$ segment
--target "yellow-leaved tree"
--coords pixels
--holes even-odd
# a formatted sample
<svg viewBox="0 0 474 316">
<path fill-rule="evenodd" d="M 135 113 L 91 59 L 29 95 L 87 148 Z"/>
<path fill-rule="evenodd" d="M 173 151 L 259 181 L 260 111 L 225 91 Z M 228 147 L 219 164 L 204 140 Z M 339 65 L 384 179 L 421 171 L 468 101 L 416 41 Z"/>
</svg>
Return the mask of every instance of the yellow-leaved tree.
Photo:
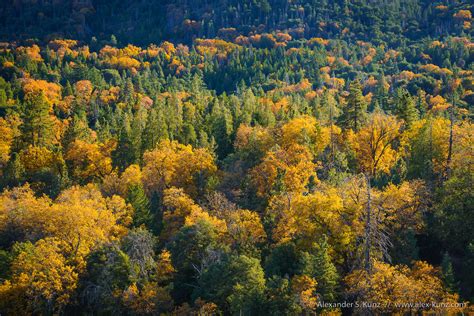
<svg viewBox="0 0 474 316">
<path fill-rule="evenodd" d="M 116 195 L 126 198 L 128 192 L 131 187 L 137 185 L 141 185 L 142 181 L 142 173 L 140 168 L 141 167 L 135 164 L 132 164 L 123 171 L 120 175 L 115 171 L 105 176 L 101 185 L 101 189 L 107 196 Z"/>
<path fill-rule="evenodd" d="M 191 145 L 182 145 L 175 141 L 164 140 L 153 150 L 145 153 L 143 157 L 144 162 L 143 173 L 143 183 L 148 193 L 156 192 L 161 193 L 166 189 L 174 186 L 182 189 L 193 198 L 203 193 L 207 184 L 216 175 L 217 169 L 214 156 L 206 149 L 202 148 L 193 149 Z"/>
<path fill-rule="evenodd" d="M 71 297 L 77 287 L 78 276 L 77 269 L 72 265 L 68 261 L 62 250 L 62 241 L 55 238 L 40 239 L 36 244 L 27 243 L 19 246 L 20 251 L 11 264 L 11 278 L 0 285 L 0 305 L 2 310 L 12 314 L 28 315 L 36 314 L 40 312 L 52 314 L 60 314 L 65 306 L 69 303 Z"/>
<path fill-rule="evenodd" d="M 85 183 L 101 179 L 112 172 L 112 163 L 111 154 L 116 145 L 114 141 L 110 141 L 106 143 L 91 143 L 77 139 L 69 146 L 65 158 L 72 171 L 72 176 L 82 183 Z"/>
<path fill-rule="evenodd" d="M 163 216 L 163 222 L 164 226 L 160 237 L 164 240 L 168 240 L 178 232 L 181 227 L 193 225 L 200 221 L 207 221 L 217 228 L 218 231 L 223 234 L 227 230 L 225 221 L 212 216 L 193 201 L 191 197 L 186 194 L 183 189 L 179 189 L 173 187 L 164 191 L 163 206 L 164 204 L 165 210 Z"/>
<path fill-rule="evenodd" d="M 457 294 L 450 294 L 444 286 L 438 270 L 427 263 L 422 261 L 415 261 L 412 268 L 402 265 L 393 266 L 376 260 L 373 265 L 373 271 L 369 273 L 363 269 L 354 271 L 345 278 L 349 294 L 353 296 L 358 302 L 369 302 L 378 304 L 371 306 L 371 310 L 376 313 L 401 314 L 426 311 L 437 312 L 445 312 L 456 313 L 461 311 L 453 304 L 457 302 L 459 298 Z M 432 306 L 432 302 L 447 305 Z M 429 304 L 424 307 L 420 303 Z M 362 303 L 358 305 L 363 307 Z"/>
<path fill-rule="evenodd" d="M 303 311 L 310 314 L 314 313 L 318 301 L 316 293 L 317 281 L 313 278 L 306 275 L 295 275 L 291 280 L 291 293 L 296 297 L 296 301 L 300 306 Z"/>
<path fill-rule="evenodd" d="M 231 211 L 226 214 L 225 219 L 227 226 L 227 232 L 232 246 L 240 252 L 247 254 L 255 254 L 258 245 L 262 243 L 266 240 L 266 234 L 259 216 L 258 213 L 247 210 L 238 209 L 238 210 Z"/>
<path fill-rule="evenodd" d="M 395 141 L 400 137 L 400 132 L 401 122 L 396 119 L 396 117 L 375 112 L 370 117 L 366 125 L 355 133 L 349 133 L 348 140 L 355 154 L 359 167 L 361 171 L 373 178 L 379 173 L 389 173 L 391 168 L 398 158 L 398 152 L 395 146 Z"/>
<path fill-rule="evenodd" d="M 6 119 L 4 118 L 0 118 L 0 170 L 5 167 L 10 158 L 10 153 L 12 144 L 19 125 L 17 122 L 18 120 L 12 117 Z"/>
<path fill-rule="evenodd" d="M 251 170 L 252 179 L 257 189 L 257 195 L 268 198 L 273 194 L 302 192 L 309 181 L 311 176 L 315 176 L 316 165 L 313 161 L 313 155 L 309 149 L 302 145 L 294 144 L 286 148 L 275 148 L 267 152 L 262 162 Z"/>
<path fill-rule="evenodd" d="M 55 201 L 45 196 L 37 198 L 29 187 L 25 186 L 6 191 L 0 195 L 1 206 L 0 211 L 0 234 L 10 242 L 21 241 L 29 241 L 33 242 L 45 238 L 54 238 L 69 261 L 74 263 L 79 270 L 85 267 L 85 257 L 95 246 L 111 241 L 125 234 L 125 227 L 131 223 L 132 209 L 122 198 L 115 196 L 105 199 L 95 185 L 90 184 L 84 187 L 75 186 L 62 192 Z"/>
<path fill-rule="evenodd" d="M 407 230 L 419 231 L 424 227 L 423 214 L 428 209 L 429 199 L 429 194 L 422 180 L 409 181 L 405 182 L 399 185 L 390 184 L 382 191 L 374 190 L 373 194 L 374 198 L 373 203 L 374 207 L 378 210 L 377 214 L 378 216 L 377 221 L 384 226 L 385 230 L 393 233 L 400 232 Z"/>
<path fill-rule="evenodd" d="M 357 221 L 357 217 L 354 217 L 352 210 L 345 208 L 343 199 L 336 188 L 326 187 L 322 187 L 316 192 L 309 194 L 304 194 L 295 195 L 293 198 L 283 195 L 273 197 L 266 211 L 268 218 L 272 218 L 275 224 L 273 231 L 273 239 L 280 243 L 292 240 L 296 241 L 298 247 L 302 250 L 307 251 L 311 250 L 315 243 L 325 234 L 330 235 L 329 241 L 334 250 L 342 253 L 355 240 L 355 232 L 352 228 L 353 221 Z"/>
<path fill-rule="evenodd" d="M 294 144 L 298 144 L 309 148 L 312 154 L 316 156 L 324 150 L 329 143 L 330 139 L 330 132 L 329 128 L 321 126 L 314 117 L 304 115 L 306 116 L 296 117 L 281 127 L 281 143 L 282 147 L 287 148 L 291 147 Z"/>
</svg>

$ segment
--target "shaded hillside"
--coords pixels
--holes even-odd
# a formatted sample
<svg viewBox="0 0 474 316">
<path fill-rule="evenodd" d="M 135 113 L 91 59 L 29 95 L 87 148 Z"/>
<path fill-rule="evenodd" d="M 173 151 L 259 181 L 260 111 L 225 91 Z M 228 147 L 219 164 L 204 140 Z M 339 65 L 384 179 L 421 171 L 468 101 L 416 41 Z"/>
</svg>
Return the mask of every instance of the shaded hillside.
<svg viewBox="0 0 474 316">
<path fill-rule="evenodd" d="M 0 38 L 6 40 L 31 38 L 48 39 L 54 37 L 69 37 L 89 40 L 93 36 L 100 38 L 109 38 L 113 33 L 123 43 L 131 42 L 141 44 L 159 41 L 165 39 L 188 42 L 195 37 L 231 37 L 241 34 L 268 32 L 280 30 L 289 32 L 294 37 L 338 37 L 377 41 L 396 42 L 403 38 L 418 39 L 429 36 L 459 35 L 463 33 L 472 33 L 472 28 L 466 28 L 463 19 L 454 17 L 459 10 L 472 10 L 472 5 L 467 1 L 447 1 L 405 0 L 388 1 L 376 0 L 339 0 L 335 1 L 319 0 L 300 0 L 296 1 L 276 0 L 201 0 L 191 1 L 187 0 L 117 1 L 92 0 L 18 1 L 3 1 L 0 11 Z"/>
</svg>

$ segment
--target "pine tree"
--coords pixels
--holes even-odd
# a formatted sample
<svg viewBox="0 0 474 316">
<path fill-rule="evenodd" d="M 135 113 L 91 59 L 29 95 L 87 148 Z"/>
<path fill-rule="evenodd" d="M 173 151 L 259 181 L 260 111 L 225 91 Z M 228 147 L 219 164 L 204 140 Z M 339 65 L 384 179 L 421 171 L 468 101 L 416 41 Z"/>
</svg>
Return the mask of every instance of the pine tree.
<svg viewBox="0 0 474 316">
<path fill-rule="evenodd" d="M 73 89 L 69 81 L 67 81 L 66 85 L 63 91 L 63 96 L 67 96 L 72 95 L 74 94 Z"/>
<path fill-rule="evenodd" d="M 151 223 L 149 226 L 151 231 L 156 235 L 160 235 L 161 232 L 163 227 L 163 212 L 160 194 L 158 192 L 154 191 L 151 196 L 150 201 L 150 205 Z"/>
<path fill-rule="evenodd" d="M 395 113 L 397 117 L 405 121 L 407 127 L 411 126 L 414 121 L 418 119 L 419 115 L 418 111 L 416 108 L 416 104 L 414 99 L 410 95 L 408 91 L 404 89 L 398 89 L 396 94 L 395 101 Z"/>
<path fill-rule="evenodd" d="M 86 115 L 85 111 L 81 110 L 73 116 L 72 120 L 66 130 L 62 139 L 62 144 L 63 148 L 67 150 L 68 146 L 75 140 L 78 139 L 87 141 L 90 140 L 90 136 L 91 132 L 88 126 Z"/>
<path fill-rule="evenodd" d="M 53 138 L 53 121 L 49 113 L 51 108 L 43 93 L 37 94 L 28 94 L 26 97 L 22 107 L 22 111 L 21 115 L 23 122 L 20 129 L 21 129 L 22 140 L 24 144 L 36 146 L 51 146 Z"/>
<path fill-rule="evenodd" d="M 328 301 L 335 301 L 337 294 L 337 289 L 339 277 L 337 270 L 329 254 L 329 246 L 327 242 L 327 237 L 323 236 L 317 246 L 316 254 L 303 253 L 300 265 L 300 272 L 316 279 L 318 291 L 321 295 L 323 300 Z"/>
<path fill-rule="evenodd" d="M 428 111 L 428 105 L 426 101 L 426 94 L 423 90 L 419 89 L 417 93 L 416 100 L 416 107 L 420 113 L 421 117 L 424 117 Z"/>
<path fill-rule="evenodd" d="M 123 89 L 123 93 L 124 101 L 130 104 L 133 104 L 135 100 L 134 93 L 134 86 L 131 78 L 127 78 Z"/>
<path fill-rule="evenodd" d="M 133 226 L 138 227 L 144 224 L 148 228 L 150 228 L 152 223 L 152 216 L 150 210 L 150 203 L 146 195 L 142 185 L 134 185 L 129 188 L 127 198 L 127 202 L 131 204 L 134 209 L 133 220 Z"/>
<path fill-rule="evenodd" d="M 343 113 L 340 118 L 341 123 L 345 128 L 349 128 L 358 131 L 364 122 L 367 115 L 367 106 L 366 102 L 362 93 L 362 88 L 361 84 L 359 80 L 355 80 L 351 82 L 349 95 L 347 101 L 347 105 L 343 109 Z"/>
<path fill-rule="evenodd" d="M 327 238 L 325 235 L 320 242 L 318 246 L 318 251 L 315 256 L 315 271 L 314 276 L 318 283 L 319 288 L 323 298 L 328 301 L 334 301 L 337 295 L 336 291 L 339 277 L 336 268 L 332 262 L 329 253 L 329 246 L 327 242 Z"/>
<path fill-rule="evenodd" d="M 1 182 L 2 186 L 10 186 L 14 187 L 20 185 L 24 179 L 25 171 L 24 167 L 20 159 L 19 154 L 14 152 L 11 157 L 5 169 L 3 178 Z"/>
<path fill-rule="evenodd" d="M 122 126 L 119 132 L 118 142 L 116 150 L 113 152 L 113 156 L 114 164 L 122 171 L 131 164 L 135 162 L 134 159 L 135 156 L 133 151 L 133 147 L 130 136 L 131 132 L 131 128 L 130 123 L 129 114 L 125 114 L 122 124 Z"/>
<path fill-rule="evenodd" d="M 0 89 L 0 107 L 5 107 L 7 102 L 7 97 L 6 93 L 4 89 Z"/>
<path fill-rule="evenodd" d="M 142 152 L 149 150 L 154 149 L 161 139 L 168 139 L 168 133 L 166 123 L 162 114 L 156 108 L 152 108 L 148 114 L 147 121 L 144 129 L 142 132 Z"/>
<path fill-rule="evenodd" d="M 190 144 L 194 146 L 196 145 L 197 137 L 194 127 L 191 123 L 186 123 L 183 125 L 183 129 L 182 134 L 183 134 L 182 141 L 184 144 Z"/>
<path fill-rule="evenodd" d="M 212 125 L 212 133 L 216 140 L 217 144 L 217 153 L 220 158 L 226 157 L 231 150 L 232 144 L 230 137 L 233 131 L 232 117 L 228 110 L 223 107 L 223 106 L 216 102 L 211 115 Z"/>
<path fill-rule="evenodd" d="M 445 285 L 450 292 L 456 292 L 458 286 L 455 277 L 454 270 L 452 264 L 451 259 L 448 253 L 449 252 L 445 252 L 443 256 L 442 262 L 441 264 L 443 280 Z"/>
<path fill-rule="evenodd" d="M 142 150 L 142 135 L 143 125 L 142 121 L 143 113 L 142 111 L 137 111 L 133 117 L 131 124 L 130 135 L 129 134 L 131 148 L 132 162 L 139 162 L 141 158 Z"/>
<path fill-rule="evenodd" d="M 386 82 L 385 76 L 383 72 L 381 72 L 377 78 L 377 84 L 374 98 L 374 102 L 377 102 L 380 108 L 384 110 L 388 110 L 389 103 L 388 98 L 388 90 L 386 87 L 387 83 Z"/>
</svg>

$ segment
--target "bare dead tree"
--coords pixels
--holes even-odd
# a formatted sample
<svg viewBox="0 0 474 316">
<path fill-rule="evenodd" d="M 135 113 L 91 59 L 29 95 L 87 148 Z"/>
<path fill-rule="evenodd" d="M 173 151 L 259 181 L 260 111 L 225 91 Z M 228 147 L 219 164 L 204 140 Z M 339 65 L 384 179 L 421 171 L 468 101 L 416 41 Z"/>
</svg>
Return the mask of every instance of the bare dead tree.
<svg viewBox="0 0 474 316">
<path fill-rule="evenodd" d="M 369 275 L 373 273 L 373 255 L 375 252 L 380 259 L 390 262 L 391 260 L 389 253 L 389 249 L 391 248 L 392 244 L 390 240 L 390 234 L 387 227 L 384 226 L 382 215 L 383 210 L 378 207 L 374 206 L 369 175 L 364 174 L 364 178 L 366 187 L 367 197 L 365 212 L 365 223 L 363 240 L 364 238 L 363 259 L 363 267 Z"/>
<path fill-rule="evenodd" d="M 365 239 L 364 244 L 364 268 L 368 274 L 372 274 L 372 259 L 371 255 L 372 249 L 372 237 L 373 233 L 372 216 L 372 202 L 371 189 L 370 180 L 369 176 L 365 174 L 366 186 L 367 192 L 366 215 L 365 225 L 364 238 Z"/>
<path fill-rule="evenodd" d="M 451 163 L 452 159 L 453 143 L 453 137 L 454 117 L 455 98 L 455 94 L 453 91 L 452 98 L 452 104 L 450 108 L 450 131 L 448 148 L 448 152 L 446 165 L 445 176 L 447 180 L 450 177 L 451 173 Z"/>
</svg>

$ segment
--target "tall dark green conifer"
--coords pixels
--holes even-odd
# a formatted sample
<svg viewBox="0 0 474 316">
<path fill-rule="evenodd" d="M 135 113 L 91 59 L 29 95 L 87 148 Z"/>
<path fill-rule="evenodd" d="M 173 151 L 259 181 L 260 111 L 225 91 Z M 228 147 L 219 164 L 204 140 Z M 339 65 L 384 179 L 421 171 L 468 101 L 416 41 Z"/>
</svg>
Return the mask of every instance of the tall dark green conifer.
<svg viewBox="0 0 474 316">
<path fill-rule="evenodd" d="M 367 114 L 367 106 L 366 102 L 362 93 L 362 88 L 361 84 L 359 80 L 355 80 L 351 82 L 350 87 L 349 95 L 347 99 L 347 105 L 343 108 L 343 112 L 340 118 L 341 123 L 345 128 L 349 128 L 358 131 L 363 124 L 366 118 Z"/>
<path fill-rule="evenodd" d="M 214 136 L 217 143 L 217 153 L 220 158 L 225 157 L 231 150 L 232 143 L 231 139 L 231 135 L 233 131 L 232 115 L 231 115 L 229 110 L 223 107 L 217 100 L 212 110 L 211 119 L 210 117 L 211 122 L 212 134 Z"/>
<path fill-rule="evenodd" d="M 142 132 L 144 124 L 143 119 L 145 114 L 143 109 L 136 112 L 133 116 L 130 128 L 130 136 L 129 134 L 131 148 L 132 162 L 137 163 L 141 161 L 142 149 Z"/>
<path fill-rule="evenodd" d="M 328 302 L 335 301 L 337 294 L 337 289 L 339 278 L 337 270 L 329 254 L 329 246 L 325 235 L 318 244 L 315 254 L 303 253 L 301 261 L 301 273 L 315 278 L 318 284 L 317 288 L 323 300 Z"/>
<path fill-rule="evenodd" d="M 24 167 L 21 161 L 18 153 L 14 152 L 11 157 L 6 167 L 5 167 L 1 183 L 2 186 L 10 186 L 12 187 L 20 185 L 24 179 L 25 171 Z"/>
<path fill-rule="evenodd" d="M 49 113 L 51 108 L 43 93 L 37 94 L 27 94 L 22 105 L 21 117 L 23 121 L 23 123 L 20 128 L 21 131 L 22 143 L 26 145 L 41 146 L 51 147 L 54 135 L 53 134 L 53 121 Z"/>
<path fill-rule="evenodd" d="M 453 292 L 453 293 L 457 291 L 458 284 L 457 284 L 451 260 L 451 258 L 447 252 L 445 252 L 443 256 L 442 262 L 441 264 L 443 280 L 445 285 L 449 291 Z"/>
<path fill-rule="evenodd" d="M 133 224 L 135 227 L 139 227 L 144 224 L 147 228 L 152 228 L 152 216 L 150 210 L 150 203 L 145 193 L 142 185 L 134 185 L 129 188 L 127 198 L 127 202 L 131 204 L 134 209 L 133 220 Z"/>
<path fill-rule="evenodd" d="M 314 276 L 317 281 L 319 285 L 320 292 L 325 300 L 330 301 L 335 301 L 337 293 L 337 288 L 339 276 L 337 271 L 335 267 L 329 254 L 329 246 L 327 242 L 327 238 L 325 235 L 320 242 L 318 246 L 317 252 L 315 256 L 315 270 Z"/>
<path fill-rule="evenodd" d="M 68 82 L 67 80 L 66 85 L 63 90 L 63 96 L 67 96 L 75 94 L 74 93 L 73 89 L 69 81 Z"/>
<path fill-rule="evenodd" d="M 168 133 L 166 123 L 162 114 L 158 109 L 152 108 L 148 114 L 147 121 L 144 129 L 142 132 L 142 152 L 153 149 L 158 144 L 160 140 L 168 138 Z"/>
<path fill-rule="evenodd" d="M 408 91 L 404 89 L 398 89 L 395 98 L 394 110 L 397 117 L 405 121 L 405 125 L 406 124 L 408 128 L 414 121 L 418 119 L 419 113 L 416 108 L 416 104 L 414 99 L 410 95 Z"/>
<path fill-rule="evenodd" d="M 379 107 L 384 110 L 388 110 L 389 104 L 388 93 L 387 84 L 384 73 L 382 72 L 378 75 L 377 80 L 377 84 L 375 93 L 374 98 L 374 102 L 377 102 Z"/>
<path fill-rule="evenodd" d="M 7 97 L 6 93 L 4 89 L 0 89 L 0 107 L 5 107 L 7 102 Z"/>
<path fill-rule="evenodd" d="M 133 147 L 130 136 L 131 132 L 130 117 L 129 113 L 124 115 L 124 116 L 121 128 L 119 132 L 118 139 L 118 143 L 116 148 L 113 153 L 113 157 L 114 165 L 118 167 L 122 172 L 126 167 L 135 162 L 134 160 L 135 156 L 134 154 Z"/>
<path fill-rule="evenodd" d="M 123 89 L 123 97 L 125 102 L 131 104 L 133 104 L 135 101 L 134 90 L 134 86 L 132 81 L 131 78 L 127 78 Z"/>
<path fill-rule="evenodd" d="M 73 117 L 69 125 L 66 130 L 62 139 L 62 145 L 65 150 L 67 150 L 69 146 L 74 140 L 78 139 L 86 141 L 90 141 L 91 131 L 88 126 L 86 115 L 85 111 L 80 110 Z"/>
</svg>

